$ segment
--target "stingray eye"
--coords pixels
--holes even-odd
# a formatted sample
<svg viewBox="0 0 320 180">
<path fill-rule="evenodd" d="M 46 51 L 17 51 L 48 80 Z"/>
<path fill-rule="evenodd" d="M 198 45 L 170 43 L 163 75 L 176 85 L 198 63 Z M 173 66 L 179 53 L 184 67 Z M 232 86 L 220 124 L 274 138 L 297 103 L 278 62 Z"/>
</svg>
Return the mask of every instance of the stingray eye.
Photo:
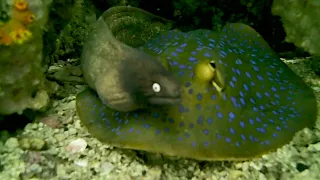
<svg viewBox="0 0 320 180">
<path fill-rule="evenodd" d="M 213 68 L 216 68 L 216 65 L 214 61 L 210 61 L 209 65 L 210 64 Z"/>
<path fill-rule="evenodd" d="M 153 83 L 152 87 L 154 92 L 160 92 L 161 88 L 161 86 L 157 83 Z"/>
</svg>

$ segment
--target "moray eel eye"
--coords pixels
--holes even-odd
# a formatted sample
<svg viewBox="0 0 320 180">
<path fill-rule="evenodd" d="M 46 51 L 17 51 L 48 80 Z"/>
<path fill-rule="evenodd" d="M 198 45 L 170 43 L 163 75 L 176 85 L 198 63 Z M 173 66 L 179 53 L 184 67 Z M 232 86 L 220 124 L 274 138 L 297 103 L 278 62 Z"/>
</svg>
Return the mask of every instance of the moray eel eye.
<svg viewBox="0 0 320 180">
<path fill-rule="evenodd" d="M 161 91 L 161 86 L 157 83 L 153 83 L 152 87 L 154 92 L 158 93 L 159 92 Z"/>
</svg>

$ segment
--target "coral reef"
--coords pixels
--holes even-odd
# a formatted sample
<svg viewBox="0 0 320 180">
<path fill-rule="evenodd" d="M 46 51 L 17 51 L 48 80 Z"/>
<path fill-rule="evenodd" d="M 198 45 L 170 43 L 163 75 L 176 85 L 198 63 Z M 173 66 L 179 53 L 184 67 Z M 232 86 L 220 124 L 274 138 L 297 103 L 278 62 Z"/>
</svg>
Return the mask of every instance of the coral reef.
<svg viewBox="0 0 320 180">
<path fill-rule="evenodd" d="M 15 113 L 21 113 L 27 108 L 38 110 L 45 107 L 48 104 L 49 100 L 44 73 L 44 69 L 42 67 L 42 41 L 43 27 L 47 20 L 48 6 L 51 1 L 47 0 L 12 0 L 6 2 L 2 5 L 8 18 L 1 19 L 0 30 L 0 91 L 0 114 L 5 115 Z"/>
</svg>

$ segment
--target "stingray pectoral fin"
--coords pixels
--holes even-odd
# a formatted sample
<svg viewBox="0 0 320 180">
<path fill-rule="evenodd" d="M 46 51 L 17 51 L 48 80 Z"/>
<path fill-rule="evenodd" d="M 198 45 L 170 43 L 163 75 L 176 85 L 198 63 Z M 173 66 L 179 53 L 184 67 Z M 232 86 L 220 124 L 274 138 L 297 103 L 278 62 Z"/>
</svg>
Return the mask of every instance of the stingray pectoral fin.
<svg viewBox="0 0 320 180">
<path fill-rule="evenodd" d="M 150 152 L 163 153 L 169 155 L 179 155 L 179 146 L 175 146 L 177 142 L 176 138 L 177 130 L 168 123 L 162 122 L 157 115 L 164 116 L 161 114 L 153 114 L 148 112 L 142 111 L 123 113 L 113 110 L 104 105 L 103 104 L 95 92 L 89 89 L 86 89 L 77 95 L 76 100 L 76 107 L 78 115 L 83 125 L 87 128 L 89 133 L 103 143 L 113 146 L 132 149 L 149 151 Z M 189 150 L 184 148 L 181 150 L 189 152 Z M 167 129 L 171 129 L 167 133 Z"/>
<path fill-rule="evenodd" d="M 261 52 L 268 53 L 271 55 L 276 56 L 276 54 L 269 45 L 264 39 L 256 30 L 249 26 L 245 24 L 239 23 L 228 23 L 224 26 L 223 30 L 224 34 L 228 34 L 228 38 L 235 42 L 244 42 L 243 47 L 247 47 L 246 48 L 250 47 L 252 49 L 250 50 L 257 48 L 255 49 L 260 50 L 256 52 Z M 233 45 L 237 44 L 240 45 L 237 43 L 233 43 Z"/>
</svg>

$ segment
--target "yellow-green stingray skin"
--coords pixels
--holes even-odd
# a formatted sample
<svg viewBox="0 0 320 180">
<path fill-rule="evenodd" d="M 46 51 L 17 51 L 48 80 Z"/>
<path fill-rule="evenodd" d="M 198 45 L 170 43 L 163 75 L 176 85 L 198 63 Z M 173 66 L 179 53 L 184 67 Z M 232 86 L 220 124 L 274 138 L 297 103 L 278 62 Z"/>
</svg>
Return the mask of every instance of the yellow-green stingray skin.
<svg viewBox="0 0 320 180">
<path fill-rule="evenodd" d="M 205 30 L 201 30 L 185 33 L 172 31 L 161 34 L 147 43 L 142 49 L 146 52 L 163 60 L 168 60 L 172 72 L 183 86 L 182 101 L 181 105 L 160 109 L 151 107 L 147 110 L 125 113 L 118 112 L 104 106 L 92 90 L 86 90 L 77 96 L 77 110 L 82 122 L 88 129 L 91 134 L 102 142 L 118 147 L 142 150 L 202 160 L 244 160 L 259 156 L 277 148 L 289 142 L 297 131 L 305 127 L 310 127 L 314 125 L 317 115 L 316 100 L 312 90 L 302 80 L 285 65 L 256 31 L 247 25 L 235 23 L 237 24 L 227 24 L 220 33 Z M 197 63 L 210 60 L 214 61 L 215 69 L 221 73 L 225 84 L 223 91 L 219 92 L 213 87 L 211 82 L 203 82 L 194 77 L 194 68 Z"/>
</svg>

